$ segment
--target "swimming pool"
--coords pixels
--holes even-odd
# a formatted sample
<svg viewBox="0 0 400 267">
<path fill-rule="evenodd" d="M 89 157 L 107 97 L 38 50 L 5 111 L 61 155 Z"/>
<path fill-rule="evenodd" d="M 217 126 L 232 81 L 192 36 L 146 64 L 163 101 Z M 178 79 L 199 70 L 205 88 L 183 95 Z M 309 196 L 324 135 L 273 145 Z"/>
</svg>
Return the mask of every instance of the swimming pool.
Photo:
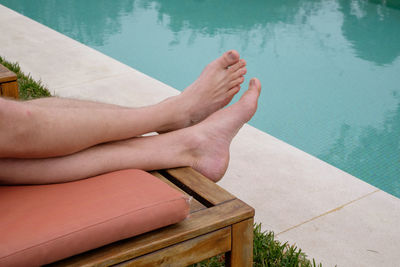
<svg viewBox="0 0 400 267">
<path fill-rule="evenodd" d="M 247 82 L 253 76 L 259 77 L 263 85 L 263 89 L 258 112 L 250 124 L 400 198 L 400 6 L 389 0 L 384 5 L 370 1 L 352 0 L 304 0 L 272 1 L 263 0 L 243 1 L 188 0 L 152 1 L 125 0 L 111 1 L 89 0 L 84 1 L 0 0 L 5 5 L 174 87 L 181 90 L 195 79 L 206 64 L 228 49 L 237 49 L 248 62 Z"/>
</svg>

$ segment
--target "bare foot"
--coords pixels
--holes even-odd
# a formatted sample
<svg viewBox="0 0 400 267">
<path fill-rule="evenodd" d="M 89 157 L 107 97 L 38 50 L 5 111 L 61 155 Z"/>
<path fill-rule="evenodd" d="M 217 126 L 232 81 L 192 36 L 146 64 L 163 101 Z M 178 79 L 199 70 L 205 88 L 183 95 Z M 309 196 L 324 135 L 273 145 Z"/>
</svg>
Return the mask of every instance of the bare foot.
<svg viewBox="0 0 400 267">
<path fill-rule="evenodd" d="M 229 162 L 229 150 L 230 144 L 233 138 L 244 124 L 251 119 L 256 111 L 258 98 L 261 90 L 261 85 L 258 79 L 254 78 L 250 81 L 249 89 L 246 91 L 238 102 L 224 109 L 217 111 L 202 122 L 197 125 L 186 129 L 194 138 L 194 147 L 193 151 L 194 159 L 191 167 L 198 171 L 210 179 L 215 182 L 220 180 L 225 173 Z"/>
<path fill-rule="evenodd" d="M 243 83 L 246 72 L 246 61 L 240 58 L 237 51 L 232 50 L 225 53 L 219 58 L 215 60 L 205 67 L 197 80 L 189 86 L 179 95 L 167 100 L 171 104 L 177 109 L 174 123 L 166 129 L 161 129 L 161 132 L 171 131 L 190 126 L 195 124 L 203 120 L 211 114 L 225 106 L 231 101 L 235 94 L 239 92 L 241 83 Z"/>
</svg>

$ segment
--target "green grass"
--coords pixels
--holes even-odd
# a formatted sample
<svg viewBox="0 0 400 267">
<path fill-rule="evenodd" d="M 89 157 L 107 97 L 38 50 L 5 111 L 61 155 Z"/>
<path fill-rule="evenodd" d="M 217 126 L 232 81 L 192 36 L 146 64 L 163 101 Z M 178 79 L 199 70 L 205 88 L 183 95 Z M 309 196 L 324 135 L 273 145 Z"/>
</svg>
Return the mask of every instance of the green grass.
<svg viewBox="0 0 400 267">
<path fill-rule="evenodd" d="M 19 88 L 19 96 L 21 100 L 26 100 L 43 97 L 47 97 L 51 96 L 49 90 L 43 85 L 41 81 L 36 81 L 32 78 L 30 74 L 26 74 L 22 72 L 20 67 L 18 63 L 12 63 L 6 60 L 0 56 L 0 64 L 4 65 L 7 68 L 12 71 L 17 75 Z"/>
<path fill-rule="evenodd" d="M 308 267 L 322 267 L 322 264 L 316 264 L 315 259 L 309 260 L 304 252 L 300 249 L 293 245 L 289 245 L 287 242 L 283 243 L 275 239 L 273 231 L 261 232 L 261 224 L 254 224 L 254 259 L 253 266 L 256 267 Z M 17 74 L 20 93 L 20 98 L 25 100 L 51 96 L 49 90 L 43 85 L 41 81 L 35 81 L 30 74 L 27 75 L 22 72 L 18 63 L 10 63 L 0 56 L 0 63 Z M 219 255 L 192 266 L 197 267 L 220 267 L 225 266 L 224 261 L 224 255 Z"/>
<path fill-rule="evenodd" d="M 317 264 L 314 259 L 310 260 L 308 259 L 306 254 L 300 249 L 293 245 L 289 245 L 287 242 L 283 243 L 275 239 L 275 234 L 271 231 L 262 232 L 261 228 L 261 224 L 254 224 L 253 259 L 253 266 L 256 267 L 322 267 L 321 263 Z M 224 255 L 220 255 L 191 266 L 196 267 L 220 267 L 225 266 L 224 261 Z"/>
<path fill-rule="evenodd" d="M 289 245 L 287 242 L 283 243 L 275 239 L 274 233 L 272 231 L 264 232 L 261 231 L 261 224 L 256 224 L 254 227 L 254 266 L 292 266 L 317 267 L 322 267 L 322 263 L 316 264 L 314 259 L 311 260 L 307 259 L 307 255 L 300 249 L 293 245 Z"/>
</svg>

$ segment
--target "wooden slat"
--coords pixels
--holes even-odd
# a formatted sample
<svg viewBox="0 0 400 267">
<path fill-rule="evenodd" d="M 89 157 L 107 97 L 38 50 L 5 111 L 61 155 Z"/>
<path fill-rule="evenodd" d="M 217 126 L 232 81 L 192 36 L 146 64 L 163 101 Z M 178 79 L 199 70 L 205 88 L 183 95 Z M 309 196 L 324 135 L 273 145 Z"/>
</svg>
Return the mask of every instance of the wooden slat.
<svg viewBox="0 0 400 267">
<path fill-rule="evenodd" d="M 107 266 L 119 263 L 163 248 L 220 229 L 250 218 L 254 217 L 254 209 L 238 199 L 236 199 L 220 205 L 193 213 L 189 218 L 177 224 L 173 225 L 135 237 L 117 242 L 89 252 L 82 254 L 73 257 L 57 263 L 53 266 L 66 266 L 70 265 L 83 266 L 92 266 L 96 265 Z"/>
<path fill-rule="evenodd" d="M 227 253 L 226 261 L 228 266 L 235 267 L 248 267 L 252 266 L 253 260 L 253 226 L 254 220 L 251 218 L 232 225 L 232 247 L 231 252 Z"/>
<path fill-rule="evenodd" d="M 18 89 L 18 85 L 16 81 L 12 82 L 2 83 L 0 85 L 1 90 L 1 95 L 4 97 L 6 97 L 18 99 L 19 97 Z"/>
<path fill-rule="evenodd" d="M 231 227 L 224 228 L 172 246 L 145 255 L 117 265 L 115 266 L 161 266 L 185 266 L 193 264 L 231 250 Z"/>
<path fill-rule="evenodd" d="M 17 79 L 17 77 L 15 73 L 7 69 L 7 68 L 0 64 L 0 83 L 8 82 L 12 81 L 16 81 Z"/>
<path fill-rule="evenodd" d="M 189 167 L 179 168 L 169 169 L 164 172 L 168 173 L 172 177 L 166 177 L 187 192 L 192 195 L 200 202 L 206 205 L 206 206 L 217 205 L 227 201 L 235 199 L 235 197 L 225 190 L 207 178 L 196 171 Z M 202 199 L 198 199 L 199 196 Z M 188 192 L 189 191 L 195 191 L 193 192 Z M 204 198 L 205 202 L 202 201 Z"/>
<path fill-rule="evenodd" d="M 153 175 L 169 185 L 174 188 L 178 190 L 188 196 L 192 197 L 190 203 L 190 213 L 192 213 L 206 208 L 206 207 L 190 195 L 178 187 L 162 175 L 158 172 L 154 171 L 153 172 L 149 172 Z"/>
</svg>

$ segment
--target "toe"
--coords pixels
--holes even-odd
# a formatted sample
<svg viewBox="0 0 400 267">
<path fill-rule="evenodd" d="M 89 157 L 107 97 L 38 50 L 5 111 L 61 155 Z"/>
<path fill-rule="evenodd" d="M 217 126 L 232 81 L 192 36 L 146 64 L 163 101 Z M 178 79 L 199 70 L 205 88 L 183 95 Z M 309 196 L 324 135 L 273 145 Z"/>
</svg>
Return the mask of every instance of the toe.
<svg viewBox="0 0 400 267">
<path fill-rule="evenodd" d="M 243 76 L 238 77 L 240 78 L 234 79 L 234 80 L 230 82 L 229 87 L 230 88 L 232 88 L 236 86 L 241 84 L 242 82 L 243 84 L 244 78 Z"/>
<path fill-rule="evenodd" d="M 256 78 L 252 78 L 250 81 L 248 89 L 242 96 L 240 100 L 242 100 L 245 102 L 257 102 L 261 89 L 261 85 L 258 79 Z"/>
<path fill-rule="evenodd" d="M 257 110 L 258 100 L 261 88 L 261 85 L 258 79 L 254 78 L 250 81 L 249 88 L 244 94 L 243 94 L 238 103 L 241 108 L 239 109 L 243 112 L 241 113 L 243 116 L 243 120 L 246 121 L 250 120 L 256 111 Z"/>
<path fill-rule="evenodd" d="M 260 94 L 261 89 L 261 85 L 258 79 L 256 78 L 252 78 L 250 81 L 249 86 L 247 91 L 245 91 L 240 100 L 241 101 L 246 103 L 250 105 L 251 106 L 257 105 L 257 101 Z"/>
<path fill-rule="evenodd" d="M 230 103 L 235 95 L 239 92 L 241 88 L 240 85 L 238 85 L 234 87 L 229 90 L 225 96 L 226 97 L 224 101 L 224 106 L 225 106 Z"/>
<path fill-rule="evenodd" d="M 241 85 L 238 85 L 232 88 L 228 91 L 228 98 L 231 98 L 239 92 L 241 87 L 239 86 Z"/>
<path fill-rule="evenodd" d="M 240 59 L 238 62 L 233 65 L 229 67 L 229 71 L 231 71 L 233 73 L 240 69 L 245 67 L 246 65 L 246 61 L 244 59 Z"/>
<path fill-rule="evenodd" d="M 226 68 L 227 68 L 233 65 L 238 62 L 240 57 L 238 52 L 235 50 L 230 50 L 222 55 L 222 57 L 220 57 L 218 61 L 221 67 Z"/>
<path fill-rule="evenodd" d="M 260 81 L 256 78 L 252 78 L 250 81 L 249 85 L 249 89 L 256 90 L 258 91 L 259 94 L 261 90 L 261 85 Z"/>
<path fill-rule="evenodd" d="M 243 68 L 242 68 L 238 70 L 234 73 L 233 74 L 231 77 L 233 78 L 231 79 L 236 79 L 240 77 L 245 75 L 247 73 L 247 69 L 245 67 Z"/>
</svg>

